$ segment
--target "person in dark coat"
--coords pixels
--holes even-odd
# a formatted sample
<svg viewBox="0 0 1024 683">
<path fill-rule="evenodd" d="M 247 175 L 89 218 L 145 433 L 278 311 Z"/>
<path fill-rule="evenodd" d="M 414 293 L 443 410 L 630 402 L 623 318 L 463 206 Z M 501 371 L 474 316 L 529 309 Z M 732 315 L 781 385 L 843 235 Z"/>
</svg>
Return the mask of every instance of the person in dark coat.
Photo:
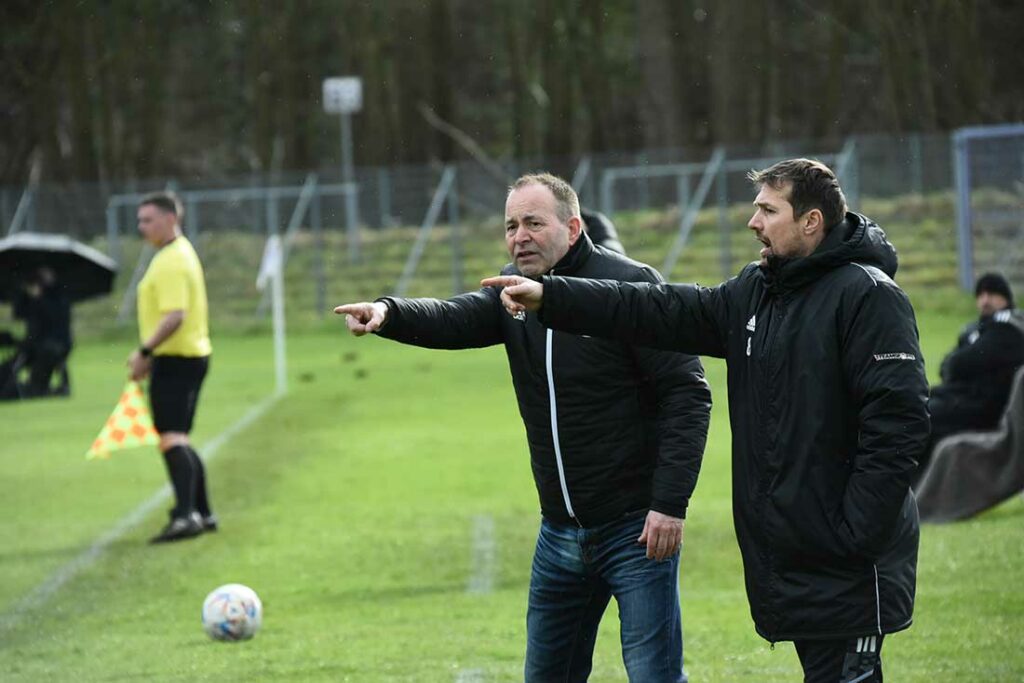
<svg viewBox="0 0 1024 683">
<path fill-rule="evenodd" d="M 1004 277 L 995 273 L 986 273 L 977 282 L 974 290 L 979 318 L 965 327 L 959 336 L 956 348 L 944 358 L 940 371 L 942 383 L 931 388 L 929 408 L 934 420 L 927 457 L 938 442 L 947 436 L 964 431 L 991 430 L 996 428 L 1009 400 L 1012 380 L 1016 370 L 1024 364 L 1024 313 L 1015 309 L 1011 287 Z M 923 472 L 926 464 L 924 460 L 919 471 Z"/>
<path fill-rule="evenodd" d="M 442 350 L 504 345 L 527 438 L 542 517 L 531 576 L 527 617 L 526 682 L 585 681 L 589 674 L 598 625 L 612 595 L 619 604 L 623 658 L 631 682 L 685 682 L 678 586 L 679 554 L 687 505 L 697 480 L 710 417 L 710 393 L 698 358 L 549 330 L 533 315 L 507 316 L 495 288 L 485 288 L 446 300 L 385 298 L 374 302 L 339 306 L 334 312 L 346 315 L 347 326 L 357 337 L 369 332 L 408 344 Z M 546 273 L 649 282 L 662 281 L 655 269 L 593 244 L 582 228 L 577 195 L 565 181 L 547 174 L 523 176 L 512 185 L 506 202 L 505 237 L 512 260 L 501 272 L 537 277 Z"/>
<path fill-rule="evenodd" d="M 913 310 L 906 295 L 892 279 L 898 265 L 895 250 L 874 221 L 848 210 L 835 174 L 820 162 L 796 158 L 750 174 L 758 192 L 749 226 L 763 246 L 759 260 L 719 287 L 597 281 L 547 275 L 539 282 L 512 277 L 486 279 L 481 284 L 504 288 L 500 296 L 511 314 L 538 310 L 541 323 L 553 329 L 727 359 L 733 452 L 733 512 L 749 603 L 757 632 L 770 642 L 794 641 L 808 683 L 882 681 L 880 650 L 884 636 L 911 626 L 920 524 L 909 480 L 928 438 L 927 385 Z"/>
<path fill-rule="evenodd" d="M 595 245 L 600 246 L 626 256 L 626 252 L 619 238 L 616 228 L 609 218 L 603 213 L 586 209 L 581 207 L 580 212 L 584 229 L 590 239 Z"/>
<path fill-rule="evenodd" d="M 61 288 L 52 269 L 43 267 L 33 273 L 13 300 L 13 315 L 25 322 L 25 334 L 19 345 L 25 366 L 29 368 L 29 380 L 25 388 L 27 396 L 38 397 L 56 393 L 67 394 L 69 390 L 65 376 L 61 378 L 61 384 L 55 393 L 51 388 L 53 372 L 64 363 L 72 348 L 70 301 Z"/>
</svg>

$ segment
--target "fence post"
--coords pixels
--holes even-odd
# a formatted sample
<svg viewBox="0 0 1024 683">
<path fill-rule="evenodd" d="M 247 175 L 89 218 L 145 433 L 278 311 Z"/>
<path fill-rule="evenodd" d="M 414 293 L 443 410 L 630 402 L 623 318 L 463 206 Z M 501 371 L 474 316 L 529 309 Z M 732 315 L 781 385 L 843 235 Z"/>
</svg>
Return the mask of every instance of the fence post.
<svg viewBox="0 0 1024 683">
<path fill-rule="evenodd" d="M 392 226 L 390 172 L 384 167 L 379 167 L 377 174 L 378 200 L 378 209 L 380 213 L 380 227 L 387 227 Z"/>
<path fill-rule="evenodd" d="M 314 309 L 322 319 L 326 313 L 326 287 L 324 257 L 325 247 L 322 226 L 321 201 L 321 194 L 319 184 L 315 188 L 310 209 L 310 219 L 314 237 L 314 270 L 316 282 Z"/>
<path fill-rule="evenodd" d="M 121 260 L 121 255 L 119 233 L 119 206 L 115 204 L 113 199 L 108 199 L 106 210 L 107 246 L 108 253 L 120 266 Z"/>
<path fill-rule="evenodd" d="M 444 169 L 441 179 L 435 191 L 431 202 L 412 249 L 407 259 L 399 280 L 395 288 L 394 295 L 399 297 L 403 296 L 418 266 L 419 261 L 425 249 L 431 231 L 436 222 L 455 176 L 455 168 L 448 164 Z"/>
<path fill-rule="evenodd" d="M 705 200 L 714 179 L 725 159 L 725 149 L 720 146 L 715 148 L 711 157 L 705 167 L 703 175 L 693 197 L 686 210 L 681 217 L 679 231 L 662 268 L 662 276 L 670 280 L 670 275 L 688 239 L 693 226 L 697 219 L 699 211 Z"/>
<path fill-rule="evenodd" d="M 855 138 L 851 136 L 845 143 L 842 149 L 836 157 L 834 170 L 842 185 L 849 206 L 854 209 L 859 208 L 859 184 L 857 146 Z"/>
<path fill-rule="evenodd" d="M 962 129 L 954 132 L 952 140 L 952 150 L 957 204 L 958 252 L 960 283 L 963 290 L 970 291 L 974 280 L 972 230 L 970 219 L 971 213 L 970 171 L 966 153 L 967 139 Z"/>
<path fill-rule="evenodd" d="M 189 241 L 195 245 L 197 241 L 199 233 L 198 204 L 193 193 L 185 193 L 186 214 L 185 229 Z"/>
<path fill-rule="evenodd" d="M 729 224 L 728 207 L 728 192 L 727 179 L 724 168 L 719 168 L 716 181 L 717 187 L 718 220 L 720 236 L 720 261 L 723 281 L 728 280 L 731 275 L 732 268 L 731 243 L 731 228 Z"/>
<path fill-rule="evenodd" d="M 604 170 L 601 179 L 600 201 L 601 211 L 610 218 L 614 212 L 613 184 L 615 180 L 615 174 L 614 170 Z"/>
</svg>

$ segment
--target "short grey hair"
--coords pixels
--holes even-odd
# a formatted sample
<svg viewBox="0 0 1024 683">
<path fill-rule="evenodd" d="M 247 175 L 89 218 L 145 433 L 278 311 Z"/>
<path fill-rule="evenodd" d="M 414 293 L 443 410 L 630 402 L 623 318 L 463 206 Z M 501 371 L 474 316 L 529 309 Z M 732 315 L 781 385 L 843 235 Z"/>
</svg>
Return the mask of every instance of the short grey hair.
<svg viewBox="0 0 1024 683">
<path fill-rule="evenodd" d="M 566 223 L 572 217 L 580 218 L 580 204 L 577 194 L 570 184 L 563 179 L 550 173 L 538 173 L 536 174 L 526 174 L 521 176 L 513 182 L 509 188 L 509 193 L 532 184 L 538 184 L 547 187 L 552 193 L 556 200 L 556 213 L 559 219 Z"/>
</svg>

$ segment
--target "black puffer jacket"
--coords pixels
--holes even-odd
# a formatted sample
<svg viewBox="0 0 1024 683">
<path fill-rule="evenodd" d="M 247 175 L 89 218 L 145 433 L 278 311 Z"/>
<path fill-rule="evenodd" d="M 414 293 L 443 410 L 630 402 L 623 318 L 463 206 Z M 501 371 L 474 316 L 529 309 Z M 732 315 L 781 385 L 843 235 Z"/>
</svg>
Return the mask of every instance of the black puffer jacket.
<svg viewBox="0 0 1024 683">
<path fill-rule="evenodd" d="M 563 331 L 612 335 L 620 340 L 727 358 L 733 450 L 733 507 L 750 608 L 759 633 L 771 641 L 811 638 L 836 638 L 897 631 L 910 625 L 913 607 L 919 520 L 908 480 L 928 437 L 927 388 L 913 311 L 907 297 L 890 278 L 896 271 L 896 253 L 876 224 L 852 212 L 829 234 L 813 255 L 789 261 L 766 272 L 753 263 L 736 277 L 713 289 L 689 285 L 641 285 L 545 277 L 541 321 Z"/>
<path fill-rule="evenodd" d="M 941 366 L 942 385 L 933 389 L 933 397 L 937 396 L 963 410 L 982 417 L 983 423 L 978 426 L 994 427 L 998 422 L 1008 402 L 1014 373 L 1024 362 L 1024 311 L 1006 309 L 981 318 L 965 327 L 958 339 L 957 348 L 947 355 Z"/>
<path fill-rule="evenodd" d="M 633 347 L 628 344 L 549 331 L 531 314 L 517 320 L 504 311 L 496 288 L 486 288 L 445 300 L 384 298 L 391 310 L 380 336 L 419 346 L 446 349 L 481 347 L 504 343 L 520 410 L 526 428 L 534 477 L 544 517 L 556 522 L 589 526 L 605 523 L 632 511 L 651 509 L 683 518 L 699 472 L 710 415 L 710 393 L 697 357 Z M 596 246 L 583 234 L 552 272 L 588 277 L 657 282 L 661 277 L 652 268 Z M 504 267 L 502 274 L 520 274 L 513 266 Z"/>
</svg>

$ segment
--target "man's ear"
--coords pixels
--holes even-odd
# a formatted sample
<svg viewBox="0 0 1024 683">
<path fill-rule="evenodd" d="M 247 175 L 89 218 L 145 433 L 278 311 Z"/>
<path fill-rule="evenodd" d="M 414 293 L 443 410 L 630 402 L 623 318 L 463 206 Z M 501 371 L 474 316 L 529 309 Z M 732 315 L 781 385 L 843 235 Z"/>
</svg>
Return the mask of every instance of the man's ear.
<svg viewBox="0 0 1024 683">
<path fill-rule="evenodd" d="M 824 232 L 825 228 L 823 212 L 817 208 L 812 208 L 804 214 L 804 220 L 803 231 L 805 235 L 812 235 L 818 232 Z"/>
<path fill-rule="evenodd" d="M 578 216 L 571 216 L 569 219 L 567 224 L 569 228 L 569 244 L 572 245 L 578 240 L 582 231 L 582 219 Z"/>
</svg>

